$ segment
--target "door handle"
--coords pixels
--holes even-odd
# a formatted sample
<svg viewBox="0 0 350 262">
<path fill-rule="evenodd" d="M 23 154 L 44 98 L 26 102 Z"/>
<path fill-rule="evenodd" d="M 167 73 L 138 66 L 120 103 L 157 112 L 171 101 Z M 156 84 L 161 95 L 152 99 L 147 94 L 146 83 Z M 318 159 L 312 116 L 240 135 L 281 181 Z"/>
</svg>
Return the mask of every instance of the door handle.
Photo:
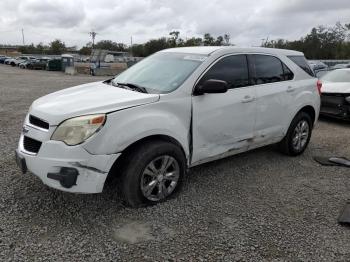
<svg viewBox="0 0 350 262">
<path fill-rule="evenodd" d="M 255 100 L 254 97 L 252 97 L 248 95 L 244 96 L 244 97 L 241 101 L 242 103 L 246 103 L 253 102 Z"/>
<path fill-rule="evenodd" d="M 287 88 L 287 92 L 294 92 L 295 90 L 295 88 L 291 86 L 288 86 Z"/>
</svg>

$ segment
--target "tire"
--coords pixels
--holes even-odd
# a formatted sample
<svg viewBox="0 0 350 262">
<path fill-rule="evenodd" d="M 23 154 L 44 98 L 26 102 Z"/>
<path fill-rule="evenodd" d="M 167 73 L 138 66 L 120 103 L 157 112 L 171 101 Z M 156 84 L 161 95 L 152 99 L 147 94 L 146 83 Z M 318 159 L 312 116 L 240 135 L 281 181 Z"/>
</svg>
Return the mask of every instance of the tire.
<svg viewBox="0 0 350 262">
<path fill-rule="evenodd" d="M 120 190 L 125 201 L 126 205 L 133 207 L 139 207 L 156 204 L 166 200 L 173 196 L 179 189 L 186 170 L 186 159 L 181 149 L 177 146 L 171 143 L 160 141 L 152 141 L 142 145 L 128 155 L 122 169 L 121 180 L 118 184 Z M 161 164 L 168 163 L 169 162 L 169 167 L 162 172 Z"/>
<path fill-rule="evenodd" d="M 13 62 L 12 61 L 10 65 L 13 67 L 15 67 L 17 65 Z"/>
<path fill-rule="evenodd" d="M 287 133 L 283 140 L 278 144 L 279 150 L 283 153 L 290 156 L 297 156 L 303 153 L 307 147 L 311 138 L 312 133 L 313 123 L 311 118 L 306 112 L 301 112 L 296 115 L 292 121 Z"/>
</svg>

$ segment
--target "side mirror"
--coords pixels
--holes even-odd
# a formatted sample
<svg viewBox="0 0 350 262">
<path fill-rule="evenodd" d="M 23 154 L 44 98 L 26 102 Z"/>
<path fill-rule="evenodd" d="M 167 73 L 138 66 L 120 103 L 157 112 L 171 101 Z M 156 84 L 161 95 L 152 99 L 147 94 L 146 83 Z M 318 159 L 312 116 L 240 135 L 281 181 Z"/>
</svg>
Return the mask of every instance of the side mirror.
<svg viewBox="0 0 350 262">
<path fill-rule="evenodd" d="M 228 85 L 226 81 L 211 79 L 206 81 L 201 85 L 197 85 L 194 92 L 195 95 L 201 95 L 207 93 L 223 93 L 227 92 L 228 88 Z"/>
</svg>

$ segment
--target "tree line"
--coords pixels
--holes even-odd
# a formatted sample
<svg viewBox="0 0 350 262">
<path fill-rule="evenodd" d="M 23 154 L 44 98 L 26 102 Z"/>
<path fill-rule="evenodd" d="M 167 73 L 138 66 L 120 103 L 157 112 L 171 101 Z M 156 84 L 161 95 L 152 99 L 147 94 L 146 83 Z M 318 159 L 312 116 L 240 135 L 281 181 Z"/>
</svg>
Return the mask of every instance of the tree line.
<svg viewBox="0 0 350 262">
<path fill-rule="evenodd" d="M 168 36 L 150 40 L 143 44 L 135 44 L 130 47 L 123 43 L 119 43 L 109 40 L 103 40 L 99 41 L 93 46 L 91 42 L 79 49 L 75 47 L 67 47 L 63 41 L 57 39 L 46 45 L 40 43 L 36 45 L 19 46 L 18 51 L 29 54 L 53 54 L 58 55 L 66 52 L 75 51 L 83 55 L 90 55 L 93 48 L 98 49 L 102 49 L 114 51 L 130 52 L 133 56 L 144 57 L 166 48 L 193 46 L 210 46 L 233 45 L 230 41 L 230 34 L 215 37 L 208 33 L 201 37 L 192 37 L 184 39 L 180 36 L 180 31 L 171 31 Z M 297 40 L 292 41 L 284 39 L 267 40 L 260 45 L 264 47 L 296 50 L 303 52 L 308 59 L 350 59 L 350 24 L 342 24 L 338 22 L 333 26 L 320 26 L 313 28 L 309 33 Z"/>
<path fill-rule="evenodd" d="M 85 46 L 78 50 L 76 46 L 68 47 L 66 45 L 63 41 L 57 39 L 46 45 L 40 43 L 36 45 L 32 44 L 18 47 L 18 51 L 25 54 L 40 54 L 55 55 L 59 55 L 68 52 L 77 52 L 83 55 L 90 55 L 92 50 L 92 44 L 90 43 L 86 44 Z M 94 48 L 99 49 L 104 49 L 114 51 L 128 51 L 128 47 L 122 43 L 116 43 L 110 40 L 102 40 L 97 43 Z"/>
<path fill-rule="evenodd" d="M 199 37 L 192 37 L 185 40 L 180 37 L 180 31 L 173 31 L 169 33 L 169 37 L 162 37 L 158 39 L 154 39 L 150 40 L 144 44 L 136 44 L 129 47 L 123 43 L 119 43 L 109 40 L 103 40 L 99 41 L 94 45 L 90 42 L 78 50 L 75 46 L 71 47 L 67 47 L 64 42 L 58 39 L 51 42 L 47 45 L 40 43 L 36 45 L 32 44 L 24 46 L 20 46 L 18 49 L 19 52 L 29 54 L 50 54 L 57 55 L 71 51 L 78 51 L 82 55 L 90 55 L 93 48 L 94 49 L 101 49 L 113 51 L 130 52 L 133 56 L 144 57 L 166 48 L 192 46 L 201 46 L 230 45 L 230 36 L 226 34 L 222 36 L 214 37 L 208 33 L 204 34 L 203 38 Z"/>
<path fill-rule="evenodd" d="M 45 45 L 42 43 L 35 45 L 33 43 L 29 45 L 21 46 L 18 49 L 18 51 L 24 54 L 40 54 L 55 55 L 59 55 L 66 52 L 67 51 L 71 49 L 66 47 L 65 43 L 60 40 L 57 39 L 49 43 L 49 45 Z M 76 49 L 76 47 L 73 47 L 72 50 Z"/>
<path fill-rule="evenodd" d="M 320 26 L 312 28 L 311 32 L 306 35 L 298 40 L 293 41 L 289 41 L 284 39 L 280 39 L 274 40 L 266 41 L 261 45 L 265 47 L 287 49 L 297 50 L 303 52 L 308 59 L 350 59 L 350 24 L 342 24 L 338 22 L 336 25 L 329 27 L 324 26 Z"/>
<path fill-rule="evenodd" d="M 114 51 L 119 51 L 130 52 L 133 56 L 140 57 L 145 57 L 150 55 L 158 51 L 168 48 L 178 47 L 195 46 L 211 46 L 230 45 L 230 37 L 227 33 L 222 36 L 214 37 L 208 33 L 204 34 L 203 38 L 199 37 L 192 37 L 185 40 L 180 37 L 180 31 L 173 31 L 169 33 L 169 37 L 162 37 L 158 39 L 153 39 L 143 44 L 135 44 L 129 47 L 122 43 L 118 43 L 108 40 L 104 40 L 97 42 L 94 46 L 95 49 L 104 49 Z M 90 54 L 93 47 L 91 42 L 90 42 L 79 50 L 80 54 Z"/>
<path fill-rule="evenodd" d="M 199 46 L 213 46 L 232 45 L 230 42 L 230 34 L 225 34 L 222 36 L 214 37 L 208 33 L 204 34 L 203 38 L 199 37 L 192 37 L 184 40 L 184 39 L 180 37 L 180 31 L 173 31 L 169 33 L 169 38 L 164 37 L 157 39 L 153 39 L 149 41 L 144 44 L 138 44 L 134 45 L 130 48 L 130 52 L 135 56 L 139 56 L 144 57 L 154 53 L 163 49 L 176 47 Z"/>
</svg>

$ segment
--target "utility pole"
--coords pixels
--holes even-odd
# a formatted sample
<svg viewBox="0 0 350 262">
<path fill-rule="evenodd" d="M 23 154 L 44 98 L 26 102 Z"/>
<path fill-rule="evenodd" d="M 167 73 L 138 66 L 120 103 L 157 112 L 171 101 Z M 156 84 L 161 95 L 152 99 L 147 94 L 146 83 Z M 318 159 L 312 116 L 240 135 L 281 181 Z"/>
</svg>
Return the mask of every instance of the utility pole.
<svg viewBox="0 0 350 262">
<path fill-rule="evenodd" d="M 92 38 L 92 48 L 94 49 L 95 38 L 97 34 L 97 33 L 93 31 L 89 33 Z"/>
<path fill-rule="evenodd" d="M 262 43 L 261 41 L 261 47 L 263 47 L 264 46 L 265 38 L 263 38 L 261 39 Z"/>
<path fill-rule="evenodd" d="M 131 35 L 130 42 L 130 46 L 129 51 L 131 55 L 132 57 L 133 55 L 133 47 L 132 49 L 133 45 L 133 38 Z"/>
<path fill-rule="evenodd" d="M 21 32 L 22 30 L 22 37 L 23 47 L 25 45 L 24 34 L 24 29 L 22 28 Z"/>
<path fill-rule="evenodd" d="M 269 38 L 269 36 L 265 37 L 267 38 L 260 39 L 262 40 L 262 42 L 261 46 L 264 47 L 265 47 L 268 42 Z"/>
</svg>

